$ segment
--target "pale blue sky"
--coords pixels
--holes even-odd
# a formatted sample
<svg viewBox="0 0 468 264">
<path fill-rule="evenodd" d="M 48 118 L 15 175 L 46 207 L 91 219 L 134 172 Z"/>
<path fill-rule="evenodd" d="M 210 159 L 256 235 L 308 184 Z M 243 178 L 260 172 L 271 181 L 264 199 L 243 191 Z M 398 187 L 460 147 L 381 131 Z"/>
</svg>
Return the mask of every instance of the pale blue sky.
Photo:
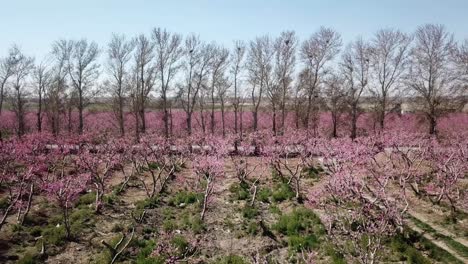
<svg viewBox="0 0 468 264">
<path fill-rule="evenodd" d="M 296 0 L 285 1 L 273 0 L 197 0 L 150 1 L 140 0 L 127 1 L 119 0 L 82 0 L 76 1 L 54 0 L 0 0 L 0 55 L 5 55 L 8 48 L 12 43 L 18 43 L 26 53 L 40 58 L 49 52 L 51 43 L 60 38 L 85 38 L 96 41 L 102 46 L 106 45 L 112 32 L 123 33 L 133 36 L 139 33 L 148 33 L 151 28 L 158 26 L 184 34 L 192 32 L 198 33 L 202 39 L 209 41 L 213 40 L 229 46 L 234 39 L 250 40 L 257 35 L 268 34 L 274 36 L 283 30 L 291 29 L 296 31 L 301 39 L 305 39 L 322 25 L 332 27 L 342 34 L 344 41 L 349 41 L 360 35 L 370 37 L 378 28 L 393 27 L 410 33 L 419 25 L 426 23 L 438 23 L 445 24 L 449 30 L 455 33 L 457 40 L 468 38 L 468 0 L 341 0 L 316 1 Z"/>
</svg>

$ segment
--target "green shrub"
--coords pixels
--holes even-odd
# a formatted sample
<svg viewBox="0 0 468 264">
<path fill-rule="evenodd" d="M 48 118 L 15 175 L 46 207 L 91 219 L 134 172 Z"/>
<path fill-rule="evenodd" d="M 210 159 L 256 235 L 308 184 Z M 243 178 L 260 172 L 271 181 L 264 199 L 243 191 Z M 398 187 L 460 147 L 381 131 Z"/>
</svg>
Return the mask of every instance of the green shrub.
<svg viewBox="0 0 468 264">
<path fill-rule="evenodd" d="M 288 237 L 288 245 L 290 249 L 296 252 L 302 252 L 303 250 L 314 249 L 318 247 L 319 243 L 318 239 L 315 235 L 311 234 L 312 235 L 300 236 L 294 235 Z"/>
<path fill-rule="evenodd" d="M 21 258 L 15 263 L 20 264 L 32 264 L 37 263 L 37 259 L 36 261 L 37 256 L 34 254 L 28 252 Z"/>
<path fill-rule="evenodd" d="M 276 202 L 280 202 L 291 199 L 292 198 L 296 195 L 295 194 L 291 188 L 287 183 L 281 183 L 277 185 L 276 186 L 276 187 L 272 194 L 273 201 Z"/>
<path fill-rule="evenodd" d="M 60 225 L 59 227 L 54 226 L 50 226 L 44 229 L 42 233 L 43 236 L 46 244 L 49 244 L 59 246 L 64 245 L 66 240 L 66 231 L 64 226 Z"/>
<path fill-rule="evenodd" d="M 251 235 L 257 235 L 260 231 L 260 226 L 255 222 L 253 221 L 248 223 L 246 232 Z"/>
<path fill-rule="evenodd" d="M 35 237 L 37 237 L 41 236 L 42 232 L 42 227 L 39 226 L 35 226 L 30 229 L 30 234 Z"/>
<path fill-rule="evenodd" d="M 151 197 L 153 198 L 148 198 L 142 201 L 140 201 L 136 202 L 136 208 L 139 209 L 153 209 L 157 207 L 159 205 L 160 201 L 159 197 Z"/>
<path fill-rule="evenodd" d="M 178 250 L 179 254 L 183 254 L 186 250 L 187 249 L 189 244 L 185 238 L 183 236 L 179 235 L 176 235 L 172 238 L 171 243 L 171 244 L 175 246 Z"/>
<path fill-rule="evenodd" d="M 231 185 L 229 189 L 233 196 L 233 199 L 238 200 L 247 200 L 250 196 L 249 185 L 246 183 L 245 182 L 239 183 L 236 182 Z"/>
<path fill-rule="evenodd" d="M 199 194 L 192 192 L 184 191 L 180 191 L 182 192 L 178 192 L 175 196 L 170 199 L 169 204 L 172 206 L 179 206 L 183 204 L 186 206 L 186 205 L 196 203 L 199 199 Z"/>
<path fill-rule="evenodd" d="M 76 205 L 78 207 L 83 206 L 87 206 L 91 204 L 94 204 L 96 199 L 96 194 L 94 191 L 85 194 L 80 197 Z"/>
<path fill-rule="evenodd" d="M 272 194 L 271 190 L 268 188 L 261 188 L 258 193 L 257 196 L 258 196 L 258 200 L 264 203 L 269 203 L 270 201 L 270 197 Z"/>
<path fill-rule="evenodd" d="M 174 220 L 170 219 L 167 219 L 163 221 L 163 228 L 164 230 L 169 232 L 174 230 L 178 227 L 176 222 Z"/>
<path fill-rule="evenodd" d="M 258 210 L 254 207 L 249 205 L 245 205 L 242 210 L 242 214 L 244 218 L 251 219 L 258 215 Z"/>
</svg>

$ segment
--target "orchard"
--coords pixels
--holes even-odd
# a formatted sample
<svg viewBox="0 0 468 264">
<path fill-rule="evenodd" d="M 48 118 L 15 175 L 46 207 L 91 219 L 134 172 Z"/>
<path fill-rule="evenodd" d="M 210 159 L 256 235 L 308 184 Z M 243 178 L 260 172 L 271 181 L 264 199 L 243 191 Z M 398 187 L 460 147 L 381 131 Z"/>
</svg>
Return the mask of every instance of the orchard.
<svg viewBox="0 0 468 264">
<path fill-rule="evenodd" d="M 38 65 L 15 44 L 0 64 L 1 97 L 0 112 L 0 263 L 414 263 L 468 263 L 468 116 L 466 112 L 468 43 L 457 43 L 443 25 L 426 24 L 410 34 L 391 29 L 378 31 L 372 39 L 359 38 L 343 47 L 341 35 L 333 29 L 322 27 L 301 43 L 293 31 L 285 31 L 275 38 L 261 36 L 247 43 L 236 41 L 232 50 L 201 40 L 195 33 L 186 37 L 158 28 L 130 39 L 115 33 L 106 48 L 106 62 L 103 68 L 97 61 L 101 50 L 93 41 L 61 39 L 53 43 L 48 63 Z"/>
</svg>

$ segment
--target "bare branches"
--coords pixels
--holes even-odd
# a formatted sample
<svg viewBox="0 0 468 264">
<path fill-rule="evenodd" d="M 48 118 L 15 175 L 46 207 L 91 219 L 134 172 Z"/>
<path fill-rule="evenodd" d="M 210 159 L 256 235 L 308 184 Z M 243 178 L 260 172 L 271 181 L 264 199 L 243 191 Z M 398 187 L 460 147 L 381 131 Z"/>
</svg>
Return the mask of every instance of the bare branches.
<svg viewBox="0 0 468 264">
<path fill-rule="evenodd" d="M 164 29 L 158 28 L 154 28 L 152 34 L 152 39 L 155 44 L 156 58 L 157 75 L 160 82 L 160 96 L 162 100 L 164 113 L 163 119 L 165 127 L 165 136 L 170 137 L 170 131 L 169 126 L 170 118 L 168 109 L 169 105 L 168 98 L 168 94 L 170 91 L 170 83 L 179 70 L 183 66 L 180 62 L 183 55 L 182 42 L 182 37 L 178 34 L 172 34 Z"/>
<path fill-rule="evenodd" d="M 252 88 L 251 91 L 251 98 L 254 109 L 252 113 L 254 122 L 252 128 L 256 131 L 258 127 L 258 111 L 265 91 L 268 91 L 272 87 L 273 67 L 272 60 L 274 55 L 274 51 L 271 39 L 267 35 L 262 37 L 258 37 L 254 40 L 250 42 L 247 62 L 248 78 L 250 84 Z"/>
<path fill-rule="evenodd" d="M 316 94 L 316 89 L 320 84 L 322 79 L 327 72 L 326 65 L 328 63 L 339 53 L 342 43 L 340 34 L 329 28 L 321 27 L 317 32 L 312 35 L 309 39 L 303 42 L 301 49 L 301 58 L 306 66 L 303 72 L 303 77 L 307 79 L 305 83 L 305 90 L 307 98 L 307 107 L 305 121 L 305 125 L 308 130 L 309 126 L 309 119 L 311 114 L 313 99 Z"/>
<path fill-rule="evenodd" d="M 88 42 L 85 38 L 78 41 L 71 41 L 71 51 L 68 58 L 68 70 L 72 85 L 78 97 L 77 107 L 78 109 L 79 119 L 78 132 L 83 134 L 84 122 L 83 113 L 84 109 L 89 102 L 90 98 L 94 96 L 96 92 L 92 90 L 95 82 L 99 75 L 99 65 L 96 61 L 99 55 L 99 49 L 97 43 L 93 42 Z"/>
<path fill-rule="evenodd" d="M 370 86 L 370 91 L 373 96 L 378 101 L 379 120 L 381 129 L 384 129 L 385 116 L 388 110 L 388 106 L 393 102 L 389 102 L 391 96 L 397 96 L 396 91 L 399 87 L 400 82 L 408 66 L 408 60 L 411 38 L 400 31 L 391 29 L 384 29 L 378 31 L 375 35 L 371 45 L 372 52 L 371 61 L 372 69 L 378 83 L 378 84 Z"/>
<path fill-rule="evenodd" d="M 449 110 L 457 107 L 458 96 L 465 89 L 455 84 L 459 77 L 453 69 L 453 65 L 450 59 L 456 46 L 452 34 L 447 31 L 444 26 L 440 25 L 427 24 L 418 28 L 415 34 L 415 45 L 411 51 L 411 65 L 408 73 L 406 77 L 406 83 L 417 95 L 421 97 L 423 105 L 423 109 L 430 123 L 429 134 L 436 134 L 437 119 L 440 115 Z"/>
<path fill-rule="evenodd" d="M 135 45 L 133 41 L 128 41 L 124 35 L 113 34 L 111 40 L 108 45 L 108 59 L 107 68 L 112 78 L 111 78 L 109 87 L 113 100 L 113 107 L 119 126 L 121 136 L 125 135 L 124 120 L 124 108 L 126 97 L 128 96 L 130 85 L 130 73 L 129 64 Z"/>
<path fill-rule="evenodd" d="M 347 91 L 347 100 L 350 108 L 351 122 L 351 138 L 355 138 L 357 135 L 357 119 L 360 113 L 359 104 L 362 96 L 369 83 L 369 74 L 371 50 L 370 45 L 361 38 L 359 38 L 354 42 L 350 43 L 342 56 L 341 69 Z"/>
</svg>

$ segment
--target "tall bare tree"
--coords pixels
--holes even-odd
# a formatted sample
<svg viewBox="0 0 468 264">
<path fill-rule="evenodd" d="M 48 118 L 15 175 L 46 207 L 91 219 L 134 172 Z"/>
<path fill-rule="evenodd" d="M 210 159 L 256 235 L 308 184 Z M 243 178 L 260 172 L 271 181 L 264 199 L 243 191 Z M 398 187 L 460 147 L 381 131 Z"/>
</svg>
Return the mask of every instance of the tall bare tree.
<svg viewBox="0 0 468 264">
<path fill-rule="evenodd" d="M 343 79 L 336 74 L 333 74 L 328 76 L 324 82 L 324 86 L 323 93 L 326 100 L 325 104 L 328 111 L 330 112 L 332 121 L 332 137 L 336 138 L 338 135 L 337 133 L 342 116 L 346 109 L 346 92 L 343 85 Z"/>
<path fill-rule="evenodd" d="M 96 94 L 96 90 L 93 90 L 95 85 L 94 83 L 99 75 L 99 64 L 96 62 L 99 55 L 99 49 L 97 43 L 93 42 L 88 42 L 85 38 L 78 41 L 72 41 L 72 49 L 68 61 L 68 69 L 72 86 L 77 97 L 77 106 L 79 118 L 78 131 L 81 135 L 83 133 L 84 125 L 84 115 L 83 117 L 84 108 L 89 104 L 89 100 Z"/>
<path fill-rule="evenodd" d="M 313 34 L 309 39 L 303 42 L 301 49 L 301 57 L 306 66 L 306 70 L 310 72 L 306 75 L 308 78 L 308 83 L 306 91 L 307 103 L 305 122 L 306 129 L 309 129 L 309 121 L 312 109 L 312 105 L 316 92 L 328 70 L 326 66 L 339 52 L 342 45 L 341 37 L 339 33 L 329 28 L 321 27 L 318 31 Z"/>
<path fill-rule="evenodd" d="M 125 135 L 125 118 L 124 114 L 125 108 L 125 101 L 128 96 L 131 76 L 129 65 L 133 51 L 135 46 L 133 41 L 128 41 L 124 35 L 113 34 L 111 40 L 108 45 L 108 59 L 107 68 L 111 78 L 109 81 L 109 87 L 113 102 L 113 108 L 118 124 L 121 136 Z"/>
<path fill-rule="evenodd" d="M 164 124 L 164 132 L 167 139 L 170 135 L 170 125 L 172 118 L 171 112 L 169 108 L 171 108 L 168 97 L 171 90 L 171 82 L 174 78 L 182 65 L 180 61 L 183 55 L 182 40 L 182 35 L 171 33 L 164 29 L 159 28 L 155 28 L 152 33 L 152 39 L 154 42 L 156 54 L 157 76 L 161 86 L 160 96 L 162 100 L 164 114 L 163 118 Z"/>
<path fill-rule="evenodd" d="M 347 46 L 342 58 L 341 67 L 347 94 L 347 100 L 349 108 L 351 121 L 351 138 L 354 139 L 357 135 L 357 121 L 360 114 L 361 113 L 360 104 L 363 94 L 368 87 L 369 81 L 369 74 L 371 50 L 369 43 L 365 42 L 362 38 L 359 38 Z"/>
<path fill-rule="evenodd" d="M 1 115 L 3 107 L 3 103 L 5 98 L 6 85 L 9 79 L 13 74 L 13 66 L 14 68 L 16 62 L 15 53 L 15 47 L 12 47 L 9 51 L 9 55 L 5 58 L 0 58 L 0 115 Z"/>
<path fill-rule="evenodd" d="M 411 62 L 406 81 L 408 86 L 421 97 L 423 106 L 423 111 L 429 122 L 429 134 L 437 134 L 437 120 L 440 116 L 448 111 L 454 110 L 461 106 L 461 99 L 460 95 L 466 94 L 466 86 L 460 85 L 459 80 L 460 77 L 452 62 L 452 55 L 456 47 L 453 34 L 449 33 L 443 25 L 426 24 L 418 28 L 415 33 L 415 44 L 411 51 Z"/>
<path fill-rule="evenodd" d="M 397 104 L 393 100 L 399 97 L 395 94 L 401 85 L 401 82 L 408 65 L 409 46 L 411 42 L 411 38 L 400 31 L 392 29 L 385 29 L 377 31 L 371 44 L 372 51 L 371 62 L 373 72 L 375 75 L 376 85 L 370 85 L 370 90 L 371 94 L 377 101 L 378 120 L 379 120 L 380 127 L 383 131 L 385 124 L 385 118 L 389 108 L 393 107 Z"/>
<path fill-rule="evenodd" d="M 38 101 L 36 117 L 37 115 L 37 128 L 38 132 L 42 132 L 43 114 L 43 103 L 45 95 L 47 89 L 51 83 L 51 73 L 47 67 L 45 61 L 43 61 L 34 68 L 33 76 L 35 84 L 35 89 L 37 97 L 37 103 Z"/>
<path fill-rule="evenodd" d="M 240 76 L 244 67 L 244 57 L 246 49 L 245 42 L 238 40 L 234 42 L 234 49 L 231 55 L 232 66 L 231 67 L 231 72 L 233 75 L 233 83 L 234 87 L 233 100 L 232 104 L 234 109 L 234 131 L 237 135 L 238 131 L 238 117 L 239 113 L 240 101 L 241 101 L 239 88 L 240 86 Z"/>
<path fill-rule="evenodd" d="M 215 128 L 215 112 L 217 97 L 219 94 L 218 92 L 220 87 L 218 86 L 223 84 L 220 79 L 222 79 L 229 62 L 229 52 L 226 48 L 219 46 L 214 46 L 212 52 L 212 59 L 210 65 L 211 80 L 210 87 L 211 110 L 210 117 L 210 126 L 211 134 L 214 134 Z"/>
<path fill-rule="evenodd" d="M 136 49 L 134 57 L 135 57 L 135 79 L 133 95 L 135 104 L 134 104 L 136 123 L 136 130 L 137 136 L 140 132 L 145 133 L 146 131 L 146 119 L 145 115 L 146 109 L 149 99 L 150 92 L 152 91 L 155 84 L 156 76 L 156 67 L 153 61 L 155 56 L 154 51 L 155 47 L 153 42 L 151 42 L 144 34 L 140 34 L 135 40 Z M 141 120 L 141 125 L 140 127 L 139 120 Z"/>
<path fill-rule="evenodd" d="M 66 91 L 68 88 L 68 78 L 69 74 L 68 67 L 68 60 L 73 46 L 71 41 L 63 40 L 64 39 L 54 42 L 51 53 L 52 61 L 52 66 L 50 70 L 51 78 L 51 83 L 46 89 L 44 97 L 44 105 L 47 116 L 53 135 L 56 136 L 60 133 L 61 114 L 65 112 L 65 108 L 64 103 L 66 95 Z M 70 119 L 69 121 L 69 127 L 70 125 Z"/>
<path fill-rule="evenodd" d="M 17 134 L 20 138 L 25 133 L 26 125 L 25 120 L 27 97 L 31 94 L 27 88 L 28 78 L 34 68 L 34 57 L 29 57 L 23 54 L 19 47 L 15 45 L 12 49 L 13 51 L 13 57 L 15 61 L 12 71 L 13 72 L 12 77 L 12 93 L 11 97 L 13 110 L 15 114 L 17 123 Z"/>
<path fill-rule="evenodd" d="M 275 51 L 275 72 L 277 83 L 279 87 L 280 92 L 279 101 L 281 113 L 281 129 L 283 133 L 285 129 L 286 109 L 286 104 L 288 95 L 290 91 L 292 82 L 293 80 L 292 75 L 294 71 L 296 56 L 295 56 L 298 40 L 296 36 L 294 31 L 283 31 L 280 35 L 275 41 L 274 47 Z"/>
<path fill-rule="evenodd" d="M 267 36 L 259 37 L 250 42 L 247 61 L 248 80 L 252 88 L 251 91 L 251 98 L 253 106 L 252 112 L 253 118 L 253 129 L 255 132 L 258 128 L 258 112 L 265 92 L 273 88 L 273 83 L 272 79 L 273 75 L 273 62 L 272 62 L 274 54 L 273 44 L 271 38 Z"/>
<path fill-rule="evenodd" d="M 209 72 L 209 68 L 212 58 L 212 46 L 201 42 L 198 36 L 194 35 L 191 35 L 186 38 L 184 53 L 186 57 L 185 64 L 185 80 L 183 84 L 179 85 L 178 97 L 181 102 L 186 115 L 187 132 L 190 136 L 192 133 L 192 118 L 195 106 L 198 99 L 199 93 L 203 86 L 206 86 Z"/>
</svg>

